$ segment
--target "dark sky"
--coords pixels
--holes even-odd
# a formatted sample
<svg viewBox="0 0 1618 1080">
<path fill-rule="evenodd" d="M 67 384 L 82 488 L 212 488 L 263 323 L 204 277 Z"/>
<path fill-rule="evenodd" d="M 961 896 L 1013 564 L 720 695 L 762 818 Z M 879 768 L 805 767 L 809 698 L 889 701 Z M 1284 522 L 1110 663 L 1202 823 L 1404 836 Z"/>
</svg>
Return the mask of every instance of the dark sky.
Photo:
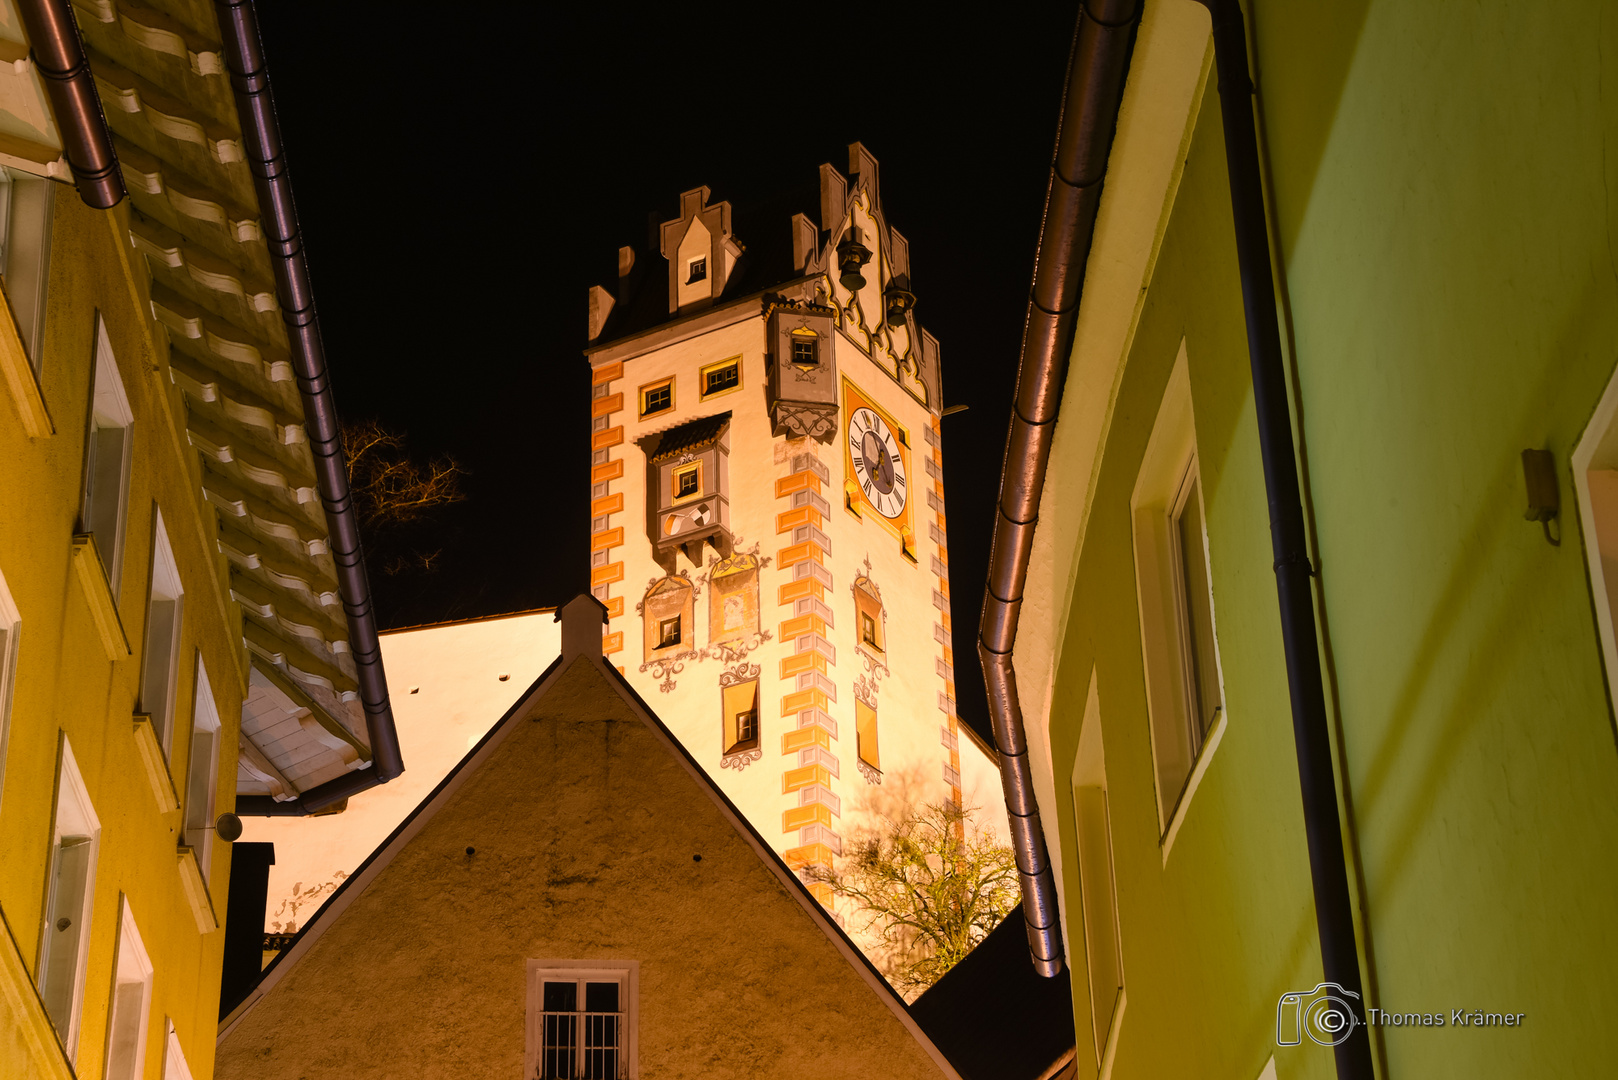
<svg viewBox="0 0 1618 1080">
<path fill-rule="evenodd" d="M 588 369 L 583 357 L 588 286 L 615 286 L 617 247 L 644 243 L 647 213 L 675 217 L 679 192 L 703 184 L 738 206 L 813 180 L 822 161 L 847 168 L 847 143 L 862 140 L 881 163 L 886 218 L 909 239 L 918 317 L 941 341 L 946 405 L 969 405 L 943 422 L 958 696 L 962 715 L 984 731 L 987 717 L 974 644 L 1025 307 L 1076 4 L 1012 4 L 964 17 L 912 4 L 873 4 L 837 10 L 798 5 L 712 5 L 641 12 L 615 3 L 555 4 L 334 4 L 327 0 L 259 0 L 267 56 L 340 410 L 347 419 L 374 418 L 406 434 L 417 458 L 450 453 L 469 471 L 466 499 L 410 540 L 442 553 L 432 574 L 370 574 L 384 627 L 557 605 L 588 587 Z"/>
</svg>

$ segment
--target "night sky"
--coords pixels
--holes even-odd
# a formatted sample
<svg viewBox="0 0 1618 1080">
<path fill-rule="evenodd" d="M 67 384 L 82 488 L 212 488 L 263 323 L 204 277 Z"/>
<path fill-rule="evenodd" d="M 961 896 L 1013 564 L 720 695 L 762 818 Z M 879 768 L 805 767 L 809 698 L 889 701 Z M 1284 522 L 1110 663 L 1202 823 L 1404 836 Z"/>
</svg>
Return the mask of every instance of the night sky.
<svg viewBox="0 0 1618 1080">
<path fill-rule="evenodd" d="M 846 172 L 848 142 L 861 140 L 880 162 L 886 219 L 909 239 L 918 318 L 941 342 L 945 404 L 970 406 L 943 422 L 958 697 L 962 716 L 983 732 L 988 721 L 974 645 L 1025 308 L 1076 4 L 1016 4 L 966 17 L 907 3 L 832 9 L 807 5 L 714 5 L 632 14 L 627 5 L 472 4 L 336 4 L 306 0 L 260 0 L 269 67 L 340 412 L 406 432 L 414 457 L 451 454 L 468 470 L 467 501 L 445 508 L 408 541 L 441 554 L 432 573 L 370 574 L 384 628 L 562 604 L 587 587 L 589 414 L 585 292 L 592 283 L 616 288 L 616 249 L 645 243 L 647 213 L 674 218 L 680 192 L 704 184 L 737 207 L 813 181 L 825 160 Z"/>
</svg>

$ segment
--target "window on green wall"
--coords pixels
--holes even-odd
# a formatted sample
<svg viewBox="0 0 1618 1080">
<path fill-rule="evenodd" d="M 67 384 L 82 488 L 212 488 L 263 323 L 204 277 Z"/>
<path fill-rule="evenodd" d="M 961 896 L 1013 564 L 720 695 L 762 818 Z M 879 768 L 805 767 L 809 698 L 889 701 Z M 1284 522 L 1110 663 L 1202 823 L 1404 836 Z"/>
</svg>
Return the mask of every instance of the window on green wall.
<svg viewBox="0 0 1618 1080">
<path fill-rule="evenodd" d="M 1186 355 L 1183 344 L 1144 454 L 1132 500 L 1133 536 L 1141 634 L 1160 831 L 1166 855 L 1219 735 L 1225 707 L 1219 661 L 1206 518 L 1206 488 L 1197 453 Z"/>
<path fill-rule="evenodd" d="M 1073 773 L 1074 818 L 1083 931 L 1083 947 L 1096 1064 L 1100 1064 L 1120 1019 L 1124 980 L 1119 927 L 1117 885 L 1115 876 L 1102 731 L 1095 680 L 1092 676 Z"/>
</svg>

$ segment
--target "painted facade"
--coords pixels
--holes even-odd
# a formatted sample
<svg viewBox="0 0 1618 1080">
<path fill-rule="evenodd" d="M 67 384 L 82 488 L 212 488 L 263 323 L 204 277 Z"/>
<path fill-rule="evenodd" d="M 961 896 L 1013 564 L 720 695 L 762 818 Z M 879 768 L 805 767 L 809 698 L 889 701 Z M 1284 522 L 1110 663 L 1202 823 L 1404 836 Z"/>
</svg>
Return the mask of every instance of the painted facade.
<svg viewBox="0 0 1618 1080">
<path fill-rule="evenodd" d="M 957 1076 L 869 963 L 600 653 L 603 611 L 587 596 L 564 608 L 562 653 L 466 759 L 334 897 L 221 1031 L 218 1076 L 256 1080 L 314 1076 L 639 1077 L 953 1077 Z"/>
<path fill-rule="evenodd" d="M 733 229 L 731 207 L 702 188 L 682 194 L 680 215 L 657 229 L 653 251 L 621 250 L 618 287 L 591 291 L 592 443 L 592 591 L 609 608 L 606 653 L 760 831 L 793 866 L 828 865 L 883 783 L 925 802 L 966 801 L 1003 828 L 1003 801 L 993 764 L 956 719 L 941 442 L 939 345 L 915 320 L 907 243 L 883 218 L 875 159 L 855 143 L 847 176 L 826 164 L 801 213 L 763 218 L 750 236 Z M 815 884 L 816 895 L 830 905 L 829 886 Z"/>
<path fill-rule="evenodd" d="M 61 137 L 16 7 L 0 3 L 0 397 L 0 917 L 0 1077 L 204 1080 L 212 1076 L 231 851 L 229 840 L 238 790 L 288 799 L 365 766 L 370 756 L 307 429 L 213 5 L 193 0 L 129 6 L 108 1 L 76 9 L 84 48 L 128 194 L 110 210 L 91 209 L 68 184 Z"/>
<path fill-rule="evenodd" d="M 1618 55 L 1618 25 L 1600 3 L 1566 5 L 1553 20 L 1525 23 L 1504 4 L 1457 10 L 1373 2 L 1326 5 L 1247 4 L 1267 193 L 1327 683 L 1373 1053 L 1382 1077 L 1602 1075 L 1618 1055 L 1612 1024 L 1618 768 L 1612 707 L 1611 490 L 1618 300 L 1612 194 L 1618 187 L 1618 114 L 1604 90 L 1604 56 Z M 1298 1007 L 1321 980 L 1214 63 L 1206 9 L 1188 0 L 1144 5 L 1107 172 L 1015 656 L 1044 821 L 1061 892 L 1082 1076 L 1331 1077 L 1332 1052 L 1297 1034 Z M 1548 451 L 1550 484 L 1525 479 L 1523 451 Z"/>
</svg>

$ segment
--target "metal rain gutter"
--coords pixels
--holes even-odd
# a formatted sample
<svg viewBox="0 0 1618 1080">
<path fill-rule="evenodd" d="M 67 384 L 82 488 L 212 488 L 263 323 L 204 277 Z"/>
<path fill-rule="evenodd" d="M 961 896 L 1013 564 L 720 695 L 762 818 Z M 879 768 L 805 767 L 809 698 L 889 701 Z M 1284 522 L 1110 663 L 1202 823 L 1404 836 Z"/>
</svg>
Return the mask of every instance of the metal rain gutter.
<svg viewBox="0 0 1618 1080">
<path fill-rule="evenodd" d="M 363 562 L 357 516 L 351 498 L 338 421 L 255 12 L 251 0 L 215 0 L 224 51 L 243 131 L 243 144 L 261 207 L 261 223 L 276 277 L 278 295 L 304 409 L 341 597 L 344 605 L 372 755 L 372 765 L 302 793 L 294 802 L 278 803 L 264 796 L 239 799 L 238 813 L 282 815 L 308 813 L 398 776 L 404 768 L 385 678 L 371 595 Z"/>
<path fill-rule="evenodd" d="M 76 22 L 69 0 L 19 0 L 18 8 L 31 44 L 31 55 L 43 81 L 62 137 L 63 149 L 82 200 L 92 208 L 104 210 L 116 206 L 127 193 Z"/>
<path fill-rule="evenodd" d="M 1012 656 L 1049 453 L 1073 341 L 1083 279 L 1139 11 L 1137 0 L 1088 0 L 1082 6 L 1072 50 L 1024 334 L 1014 409 L 1009 430 L 979 641 L 979 647 L 1023 899 L 1022 905 L 1034 966 L 1041 975 L 1052 978 L 1062 971 L 1064 954 L 1056 890 L 1036 802 Z"/>
<path fill-rule="evenodd" d="M 1313 588 L 1280 335 L 1258 151 L 1244 22 L 1238 0 L 1200 0 L 1211 14 L 1222 119 L 1257 422 L 1269 510 L 1273 553 L 1313 894 L 1325 979 L 1364 1000 L 1334 772 L 1314 608 Z M 1337 1075 L 1344 1080 L 1371 1080 L 1373 1074 L 1368 1031 L 1363 1026 L 1334 1048 Z"/>
</svg>

